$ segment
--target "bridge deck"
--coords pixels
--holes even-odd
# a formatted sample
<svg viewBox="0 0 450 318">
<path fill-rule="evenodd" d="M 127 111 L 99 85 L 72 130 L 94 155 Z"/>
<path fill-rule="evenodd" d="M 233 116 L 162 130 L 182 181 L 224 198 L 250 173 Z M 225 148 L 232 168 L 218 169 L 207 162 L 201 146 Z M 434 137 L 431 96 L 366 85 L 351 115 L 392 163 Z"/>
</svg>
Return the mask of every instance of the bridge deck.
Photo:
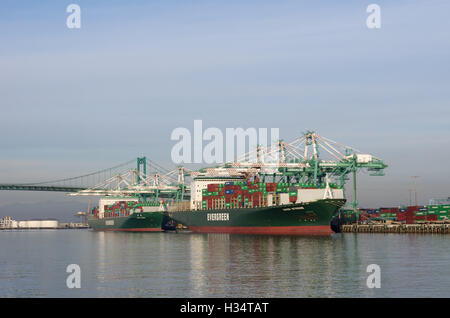
<svg viewBox="0 0 450 318">
<path fill-rule="evenodd" d="M 29 185 L 7 184 L 0 184 L 0 190 L 24 191 L 42 191 L 63 192 L 75 192 L 83 190 L 87 189 L 85 188 L 76 187 L 62 186 L 49 186 Z"/>
</svg>

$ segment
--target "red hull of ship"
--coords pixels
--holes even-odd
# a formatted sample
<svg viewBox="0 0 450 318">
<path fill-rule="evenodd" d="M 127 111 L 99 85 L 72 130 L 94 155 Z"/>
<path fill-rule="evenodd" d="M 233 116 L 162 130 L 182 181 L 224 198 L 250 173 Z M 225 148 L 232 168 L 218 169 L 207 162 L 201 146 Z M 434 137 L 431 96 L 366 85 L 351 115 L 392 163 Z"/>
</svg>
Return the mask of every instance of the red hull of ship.
<svg viewBox="0 0 450 318">
<path fill-rule="evenodd" d="M 328 236 L 334 233 L 328 224 L 323 226 L 293 226 L 261 227 L 244 227 L 222 226 L 189 226 L 189 229 L 194 232 L 201 233 L 218 233 L 241 234 L 253 234 L 276 235 L 294 235 L 317 236 Z"/>
</svg>

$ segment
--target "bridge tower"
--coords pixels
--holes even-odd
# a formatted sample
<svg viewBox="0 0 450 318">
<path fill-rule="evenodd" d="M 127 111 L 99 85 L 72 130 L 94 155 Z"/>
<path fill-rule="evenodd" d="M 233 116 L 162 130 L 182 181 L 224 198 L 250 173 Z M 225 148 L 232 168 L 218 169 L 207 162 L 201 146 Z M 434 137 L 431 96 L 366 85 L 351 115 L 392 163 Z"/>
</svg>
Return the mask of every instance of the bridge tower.
<svg viewBox="0 0 450 318">
<path fill-rule="evenodd" d="M 138 173 L 136 182 L 139 184 L 141 183 L 141 179 L 139 175 L 140 175 L 141 169 L 142 167 L 142 173 L 145 179 L 146 177 L 146 161 L 147 163 L 146 157 L 140 157 L 142 158 L 137 158 L 137 169 Z"/>
</svg>

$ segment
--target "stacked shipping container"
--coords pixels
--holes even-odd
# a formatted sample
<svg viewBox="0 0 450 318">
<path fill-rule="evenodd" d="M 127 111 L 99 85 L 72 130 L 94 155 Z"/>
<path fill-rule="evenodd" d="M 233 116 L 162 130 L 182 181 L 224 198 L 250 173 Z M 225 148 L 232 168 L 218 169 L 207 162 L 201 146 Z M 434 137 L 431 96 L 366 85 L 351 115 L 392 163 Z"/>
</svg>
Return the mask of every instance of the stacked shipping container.
<svg viewBox="0 0 450 318">
<path fill-rule="evenodd" d="M 438 220 L 441 220 L 450 219 L 450 205 L 432 205 L 428 206 L 428 211 L 427 211 L 429 216 L 432 216 Z"/>
<path fill-rule="evenodd" d="M 263 207 L 270 205 L 286 204 L 280 201 L 281 194 L 286 193 L 291 203 L 297 202 L 299 188 L 313 189 L 318 188 L 313 185 L 305 183 L 267 183 L 243 181 L 241 182 L 227 182 L 224 184 L 208 184 L 206 189 L 202 189 L 202 209 L 240 208 Z M 337 184 L 330 184 L 330 186 L 336 188 Z"/>
<path fill-rule="evenodd" d="M 147 202 L 123 201 L 119 201 L 111 205 L 104 205 L 104 217 L 107 218 L 118 217 L 129 216 L 133 212 L 143 212 L 143 206 L 159 206 L 161 203 Z M 98 209 L 94 208 L 93 213 L 95 218 L 99 217 L 98 213 Z"/>
<path fill-rule="evenodd" d="M 359 209 L 359 220 L 361 221 L 369 219 L 378 218 L 378 217 L 387 220 L 393 220 L 403 222 L 407 224 L 413 224 L 417 221 L 433 221 L 450 220 L 450 205 L 431 205 L 427 206 L 412 206 L 396 208 L 380 208 L 379 210 L 367 209 Z M 345 216 L 349 216 L 354 212 L 346 212 Z"/>
<path fill-rule="evenodd" d="M 202 189 L 202 209 L 238 208 L 239 207 L 248 207 L 267 206 L 267 194 L 274 191 L 274 184 L 268 183 L 235 182 L 227 182 L 224 184 L 208 184 L 207 189 Z"/>
<path fill-rule="evenodd" d="M 380 217 L 386 219 L 393 219 L 397 218 L 397 214 L 399 211 L 399 209 L 397 208 L 380 208 Z"/>
</svg>

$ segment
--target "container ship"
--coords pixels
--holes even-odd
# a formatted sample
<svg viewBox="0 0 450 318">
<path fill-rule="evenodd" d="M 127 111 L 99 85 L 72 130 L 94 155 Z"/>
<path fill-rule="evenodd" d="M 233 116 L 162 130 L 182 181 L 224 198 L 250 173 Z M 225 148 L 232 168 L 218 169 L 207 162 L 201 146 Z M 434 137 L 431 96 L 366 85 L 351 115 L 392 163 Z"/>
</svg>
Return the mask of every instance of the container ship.
<svg viewBox="0 0 450 318">
<path fill-rule="evenodd" d="M 312 235 L 327 236 L 333 233 L 330 223 L 334 215 L 345 203 L 343 188 L 335 184 L 327 183 L 320 187 L 311 184 L 275 182 L 271 183 L 260 182 L 256 176 L 253 182 L 241 179 L 198 177 L 191 184 L 191 196 L 190 201 L 172 203 L 168 205 L 168 214 L 173 220 L 186 226 L 193 232 L 204 233 L 257 234 L 284 235 Z"/>
<path fill-rule="evenodd" d="M 88 224 L 93 230 L 106 231 L 120 231 L 143 232 L 162 232 L 170 221 L 167 214 L 164 202 L 142 202 L 139 198 L 127 197 L 106 197 L 99 200 L 99 206 L 94 208 L 88 218 Z"/>
</svg>

